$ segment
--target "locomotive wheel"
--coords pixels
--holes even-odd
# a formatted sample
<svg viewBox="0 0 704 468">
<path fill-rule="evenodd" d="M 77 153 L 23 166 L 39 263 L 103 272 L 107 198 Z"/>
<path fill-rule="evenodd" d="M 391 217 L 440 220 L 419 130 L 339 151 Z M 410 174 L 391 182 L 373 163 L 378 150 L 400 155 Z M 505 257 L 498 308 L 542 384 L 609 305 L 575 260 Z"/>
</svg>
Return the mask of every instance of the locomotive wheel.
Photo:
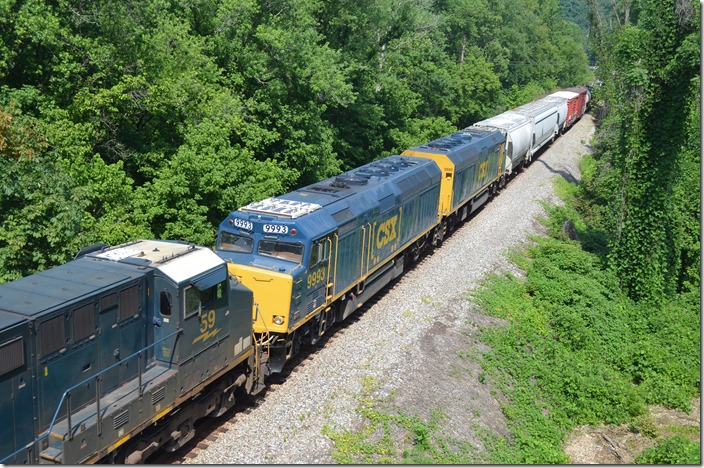
<svg viewBox="0 0 704 468">
<path fill-rule="evenodd" d="M 420 257 L 420 250 L 417 244 L 414 244 L 411 248 L 411 254 L 412 262 L 414 263 L 418 261 Z"/>
<path fill-rule="evenodd" d="M 446 222 L 443 220 L 440 225 L 436 228 L 433 241 L 433 246 L 438 247 L 442 245 L 445 236 L 446 230 Z"/>
</svg>

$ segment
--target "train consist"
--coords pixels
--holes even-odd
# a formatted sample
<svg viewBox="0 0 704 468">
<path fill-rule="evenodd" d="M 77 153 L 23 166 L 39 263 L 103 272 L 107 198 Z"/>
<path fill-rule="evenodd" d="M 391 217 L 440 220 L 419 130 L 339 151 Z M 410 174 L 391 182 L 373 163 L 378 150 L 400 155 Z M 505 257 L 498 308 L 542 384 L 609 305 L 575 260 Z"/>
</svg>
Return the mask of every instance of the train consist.
<svg viewBox="0 0 704 468">
<path fill-rule="evenodd" d="M 254 333 L 268 356 L 267 373 L 278 372 L 304 343 L 316 343 L 334 321 L 342 320 L 403 271 L 404 267 L 416 261 L 422 249 L 442 243 L 445 235 L 504 186 L 510 177 L 533 160 L 539 150 L 576 122 L 585 113 L 590 97 L 588 88 L 572 88 L 522 106 L 452 134 L 281 196 L 250 204 L 233 212 L 220 224 L 216 252 L 227 261 L 230 273 L 255 293 Z"/>
<path fill-rule="evenodd" d="M 230 214 L 219 226 L 216 251 L 182 242 L 140 240 L 114 247 L 99 245 L 84 250 L 71 262 L 0 286 L 0 433 L 0 464 L 81 463 L 105 462 L 140 463 L 159 448 L 175 451 L 193 437 L 195 420 L 208 416 L 219 416 L 233 406 L 237 398 L 262 391 L 266 375 L 280 371 L 303 343 L 316 343 L 335 322 L 343 320 L 418 259 L 424 249 L 441 245 L 446 235 L 506 184 L 510 177 L 534 159 L 538 150 L 574 124 L 585 113 L 590 97 L 588 88 L 570 88 L 483 121 L 455 133 L 292 192 L 242 207 Z"/>
</svg>

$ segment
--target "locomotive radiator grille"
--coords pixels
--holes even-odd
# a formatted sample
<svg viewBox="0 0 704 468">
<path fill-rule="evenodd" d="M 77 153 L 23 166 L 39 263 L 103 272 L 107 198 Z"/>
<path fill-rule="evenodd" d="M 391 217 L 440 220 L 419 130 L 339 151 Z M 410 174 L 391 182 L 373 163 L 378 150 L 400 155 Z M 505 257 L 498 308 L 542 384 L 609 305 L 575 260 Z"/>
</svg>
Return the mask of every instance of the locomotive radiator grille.
<svg viewBox="0 0 704 468">
<path fill-rule="evenodd" d="M 151 398 L 151 401 L 152 405 L 153 405 L 160 401 L 164 398 L 165 394 L 165 387 L 163 386 L 153 391 Z"/>
<path fill-rule="evenodd" d="M 117 429 L 123 425 L 129 422 L 129 410 L 125 410 L 125 411 L 119 414 L 114 417 L 114 429 Z"/>
</svg>

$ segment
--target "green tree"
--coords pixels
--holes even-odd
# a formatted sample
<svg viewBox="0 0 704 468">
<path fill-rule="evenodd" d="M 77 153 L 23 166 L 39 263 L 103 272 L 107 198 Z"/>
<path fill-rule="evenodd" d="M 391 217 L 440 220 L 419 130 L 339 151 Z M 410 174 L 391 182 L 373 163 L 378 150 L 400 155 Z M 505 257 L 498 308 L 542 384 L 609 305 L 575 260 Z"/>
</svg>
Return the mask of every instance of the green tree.
<svg viewBox="0 0 704 468">
<path fill-rule="evenodd" d="M 613 194 L 606 202 L 609 222 L 607 228 L 611 234 L 611 263 L 617 272 L 623 287 L 635 298 L 652 299 L 698 286 L 699 256 L 700 194 L 698 178 L 691 172 L 700 165 L 699 95 L 700 65 L 698 6 L 695 2 L 673 2 L 641 1 L 637 26 L 626 24 L 603 38 L 600 53 L 603 86 L 596 94 L 606 102 L 603 110 L 604 122 L 600 135 L 600 175 L 594 186 L 600 192 Z"/>
</svg>

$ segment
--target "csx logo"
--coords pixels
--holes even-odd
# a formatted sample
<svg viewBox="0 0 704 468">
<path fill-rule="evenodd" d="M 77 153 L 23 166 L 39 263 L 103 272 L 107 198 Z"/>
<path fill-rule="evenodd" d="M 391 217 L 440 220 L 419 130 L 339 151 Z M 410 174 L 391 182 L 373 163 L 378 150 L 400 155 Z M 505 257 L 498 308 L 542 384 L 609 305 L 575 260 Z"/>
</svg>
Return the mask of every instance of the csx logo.
<svg viewBox="0 0 704 468">
<path fill-rule="evenodd" d="M 381 249 L 385 246 L 393 241 L 397 238 L 397 229 L 398 214 L 381 223 L 379 226 L 376 237 L 376 248 Z"/>
<path fill-rule="evenodd" d="M 484 179 L 488 175 L 489 161 L 487 160 L 479 165 L 479 175 L 480 179 Z"/>
</svg>

